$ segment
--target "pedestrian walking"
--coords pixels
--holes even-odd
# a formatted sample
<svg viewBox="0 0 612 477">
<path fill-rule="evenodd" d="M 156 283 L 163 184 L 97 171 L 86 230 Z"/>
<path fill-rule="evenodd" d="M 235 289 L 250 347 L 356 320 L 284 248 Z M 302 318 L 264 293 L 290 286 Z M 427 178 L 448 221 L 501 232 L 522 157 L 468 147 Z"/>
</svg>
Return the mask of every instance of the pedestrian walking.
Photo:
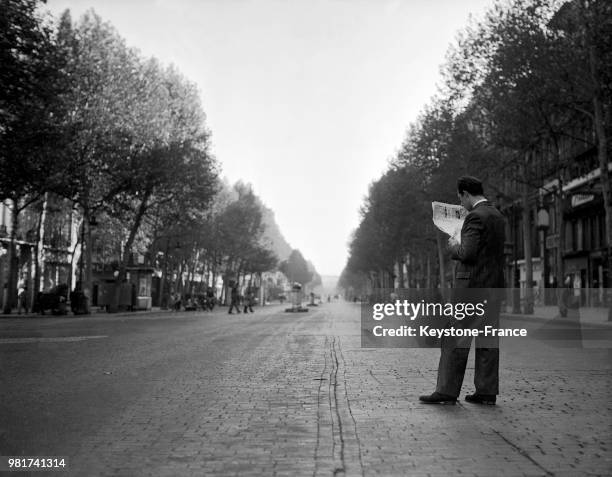
<svg viewBox="0 0 612 477">
<path fill-rule="evenodd" d="M 238 287 L 238 283 L 236 282 L 232 282 L 231 286 L 230 299 L 230 307 L 228 313 L 233 315 L 233 310 L 235 306 L 235 308 L 237 313 L 240 313 L 240 297 Z"/>
<path fill-rule="evenodd" d="M 214 290 L 212 287 L 208 287 L 207 290 L 206 297 L 206 301 L 207 307 L 209 311 L 213 311 L 214 307 L 216 303 L 216 299 Z"/>
<path fill-rule="evenodd" d="M 253 308 L 254 302 L 254 294 L 252 290 L 248 290 L 244 300 L 244 307 L 243 312 L 247 314 L 249 310 L 252 314 L 254 312 Z"/>
<path fill-rule="evenodd" d="M 478 301 L 484 304 L 484 314 L 473 319 L 469 327 L 481 329 L 485 324 L 498 328 L 501 303 L 499 289 L 504 287 L 504 275 L 503 270 L 504 260 L 505 220 L 501 213 L 485 198 L 482 184 L 479 179 L 469 176 L 463 176 L 458 179 L 457 192 L 461 203 L 469 212 L 465 219 L 461 230 L 460 243 L 452 237 L 449 240 L 449 249 L 452 259 L 458 261 L 455 271 L 455 286 L 453 290 L 453 303 Z M 436 391 L 430 395 L 420 396 L 420 401 L 431 404 L 455 404 L 460 392 L 464 376 L 471 344 L 472 337 L 444 336 L 441 341 L 441 355 L 439 363 Z M 499 353 L 498 338 L 477 336 L 475 346 L 475 394 L 466 395 L 466 401 L 479 404 L 495 404 L 499 388 Z M 452 326 L 461 326 L 462 322 L 452 319 Z"/>
</svg>

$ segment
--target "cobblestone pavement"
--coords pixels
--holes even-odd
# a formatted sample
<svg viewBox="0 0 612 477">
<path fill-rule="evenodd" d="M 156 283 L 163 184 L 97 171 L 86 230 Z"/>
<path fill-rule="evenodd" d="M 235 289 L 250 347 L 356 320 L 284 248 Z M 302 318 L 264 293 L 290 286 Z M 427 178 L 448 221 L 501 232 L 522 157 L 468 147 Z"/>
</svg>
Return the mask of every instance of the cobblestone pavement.
<svg viewBox="0 0 612 477">
<path fill-rule="evenodd" d="M 1 320 L 0 325 L 0 455 L 63 455 L 69 458 L 69 475 L 132 476 L 271 475 L 346 476 L 395 475 L 424 476 L 470 475 L 551 476 L 610 475 L 612 467 L 612 369 L 609 350 L 568 348 L 532 341 L 532 345 L 517 347 L 510 342 L 502 348 L 501 395 L 497 406 L 430 406 L 418 403 L 418 394 L 433 392 L 439 351 L 434 349 L 361 349 L 359 307 L 353 304 L 333 303 L 311 309 L 308 313 L 287 314 L 279 307 L 260 308 L 252 315 L 189 313 L 126 317 L 92 317 Z M 473 370 L 470 366 L 463 390 L 470 393 Z"/>
</svg>

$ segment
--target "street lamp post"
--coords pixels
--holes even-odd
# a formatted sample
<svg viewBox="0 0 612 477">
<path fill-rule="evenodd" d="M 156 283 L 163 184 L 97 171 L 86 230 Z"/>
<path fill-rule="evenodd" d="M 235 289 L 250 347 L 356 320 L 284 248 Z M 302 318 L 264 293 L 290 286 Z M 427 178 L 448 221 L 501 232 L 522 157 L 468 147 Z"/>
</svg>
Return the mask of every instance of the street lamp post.
<svg viewBox="0 0 612 477">
<path fill-rule="evenodd" d="M 550 219 L 548 211 L 542 206 L 538 211 L 537 218 L 537 226 L 540 232 L 541 241 L 540 252 L 542 263 L 542 268 L 544 301 L 543 302 L 545 306 L 548 302 L 547 297 L 547 292 L 549 277 L 548 262 L 546 240 L 547 231 L 550 225 Z"/>
<path fill-rule="evenodd" d="M 513 294 L 513 313 L 517 314 L 521 314 L 521 304 L 520 281 L 520 271 L 518 265 L 518 242 L 519 240 L 517 215 L 518 209 L 515 204 L 511 204 L 512 222 L 512 228 L 514 245 L 513 250 L 514 267 L 513 272 L 513 282 L 512 286 Z"/>
</svg>

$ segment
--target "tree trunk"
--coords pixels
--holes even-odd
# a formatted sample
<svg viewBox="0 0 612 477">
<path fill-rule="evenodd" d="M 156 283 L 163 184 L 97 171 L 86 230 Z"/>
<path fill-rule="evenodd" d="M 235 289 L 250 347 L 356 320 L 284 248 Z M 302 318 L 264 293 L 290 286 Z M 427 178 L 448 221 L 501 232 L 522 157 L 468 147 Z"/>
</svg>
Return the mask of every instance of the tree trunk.
<svg viewBox="0 0 612 477">
<path fill-rule="evenodd" d="M 161 309 L 168 309 L 168 302 L 169 294 L 167 290 L 167 285 L 168 264 L 169 244 L 169 238 L 166 241 L 166 247 L 164 255 L 164 267 L 162 273 L 162 278 L 160 282 L 159 301 Z"/>
<path fill-rule="evenodd" d="M 175 288 L 178 293 L 182 297 L 184 290 L 184 283 L 183 279 L 185 271 L 186 263 L 184 259 L 180 261 L 179 266 L 177 277 L 175 284 Z"/>
<path fill-rule="evenodd" d="M 225 270 L 222 276 L 222 280 L 221 301 L 224 305 L 228 305 L 228 292 L 230 276 L 232 274 L 233 260 L 230 258 L 227 259 Z"/>
<path fill-rule="evenodd" d="M 426 287 L 426 257 L 421 253 L 419 257 L 419 288 L 423 288 Z"/>
<path fill-rule="evenodd" d="M 216 285 L 218 276 L 217 267 L 216 263 L 213 263 L 212 270 L 212 283 L 210 283 L 210 287 L 211 285 L 215 290 L 216 293 Z"/>
<path fill-rule="evenodd" d="M 4 303 L 4 314 L 10 314 L 12 310 L 17 304 L 17 292 L 18 272 L 19 258 L 17 254 L 16 242 L 17 238 L 17 231 L 19 224 L 19 206 L 18 201 L 13 200 L 13 206 L 11 209 L 11 220 L 12 222 L 9 247 L 7 257 L 7 261 L 9 265 L 7 289 L 6 292 L 6 299 Z"/>
<path fill-rule="evenodd" d="M 415 285 L 415 278 L 416 274 L 415 265 L 415 260 L 410 251 L 407 255 L 406 264 L 406 284 L 407 288 L 413 288 Z"/>
<path fill-rule="evenodd" d="M 208 286 L 209 276 L 209 264 L 208 260 L 205 254 L 205 258 L 202 262 L 202 269 L 200 285 L 200 293 L 205 293 Z"/>
<path fill-rule="evenodd" d="M 427 289 L 431 289 L 432 287 L 432 266 L 430 253 L 428 251 L 427 256 L 427 272 L 426 285 Z"/>
<path fill-rule="evenodd" d="M 82 247 L 84 247 L 84 281 L 82 290 L 86 298 L 84 305 L 84 313 L 89 315 L 93 294 L 92 257 L 92 251 L 93 249 L 92 244 L 91 211 L 88 207 L 84 209 L 84 218 L 83 227 L 85 227 L 85 239 L 83 244 L 82 242 Z"/>
<path fill-rule="evenodd" d="M 404 261 L 403 257 L 399 256 L 401 257 L 397 260 L 398 272 L 398 288 L 403 289 L 405 286 L 404 265 Z"/>
<path fill-rule="evenodd" d="M 525 291 L 524 314 L 533 314 L 533 281 L 532 253 L 531 242 L 531 219 L 530 215 L 531 210 L 529 202 L 529 187 L 528 183 L 529 169 L 529 156 L 527 153 L 524 158 L 523 169 L 523 176 L 522 197 L 523 206 L 522 211 L 523 226 L 524 250 L 525 276 Z"/>
<path fill-rule="evenodd" d="M 147 203 L 151 193 L 147 191 L 144 196 L 137 211 L 136 215 L 127 240 L 124 246 L 122 259 L 120 263 L 119 272 L 114 287 L 112 299 L 109 308 L 109 312 L 116 312 L 119 310 L 120 294 L 121 286 L 126 279 L 127 275 L 127 268 L 129 261 L 131 250 L 137 233 L 147 208 Z"/>
<path fill-rule="evenodd" d="M 45 261 L 44 258 L 44 238 L 45 224 L 48 207 L 48 193 L 45 193 L 39 218 L 37 230 L 36 244 L 34 256 L 34 278 L 31 293 L 31 300 L 33 311 L 37 302 L 38 293 L 43 291 L 44 286 L 43 282 Z"/>
<path fill-rule="evenodd" d="M 192 250 L 192 254 L 194 258 L 188 269 L 188 284 L 187 291 L 192 298 L 194 294 L 194 284 L 198 266 L 199 254 L 196 250 L 194 245 L 194 249 Z"/>
<path fill-rule="evenodd" d="M 69 290 L 72 290 L 75 286 L 77 270 L 77 250 L 80 246 L 80 236 L 79 232 L 80 226 L 75 218 L 76 215 L 74 209 L 71 209 L 70 214 L 70 244 L 72 247 L 70 269 L 69 281 L 67 285 Z M 79 255 L 81 252 L 79 248 Z"/>
</svg>

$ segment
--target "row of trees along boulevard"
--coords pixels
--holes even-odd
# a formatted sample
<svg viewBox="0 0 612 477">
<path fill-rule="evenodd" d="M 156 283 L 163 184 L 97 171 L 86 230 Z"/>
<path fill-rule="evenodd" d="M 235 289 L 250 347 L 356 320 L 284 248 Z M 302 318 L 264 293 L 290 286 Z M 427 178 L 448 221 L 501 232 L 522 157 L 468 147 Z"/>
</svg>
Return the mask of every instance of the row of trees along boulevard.
<svg viewBox="0 0 612 477">
<path fill-rule="evenodd" d="M 196 274 L 215 280 L 220 273 L 237 275 L 256 274 L 274 268 L 278 259 L 262 242 L 261 212 L 253 192 L 242 184 L 233 189 L 218 180 L 218 164 L 210 152 L 210 137 L 197 88 L 173 67 L 167 67 L 129 47 L 115 29 L 91 11 L 74 23 L 68 10 L 57 20 L 41 11 L 43 2 L 35 0 L 2 0 L 0 11 L 1 32 L 0 119 L 0 200 L 11 202 L 12 217 L 9 253 L 9 295 L 4 311 L 8 313 L 16 305 L 17 269 L 16 236 L 23 210 L 35 207 L 39 212 L 33 292 L 40 290 L 45 222 L 53 204 L 64 204 L 64 212 L 80 218 L 81 287 L 87 298 L 92 296 L 92 252 L 95 247 L 99 258 L 115 259 L 115 287 L 108 311 L 118 310 L 121 284 L 126 280 L 131 258 L 135 252 L 152 256 L 164 266 L 162 294 L 184 282 L 192 284 Z M 96 223 L 95 242 L 91 230 Z M 76 247 L 72 252 L 73 260 L 79 251 Z"/>
<path fill-rule="evenodd" d="M 564 188 L 576 156 L 565 152 L 597 150 L 595 167 L 599 168 L 599 186 L 605 210 L 605 239 L 608 270 L 612 271 L 612 199 L 609 168 L 609 139 L 612 127 L 612 3 L 602 0 L 576 0 L 565 2 L 550 0 L 516 0 L 494 4 L 481 21 L 474 21 L 460 33 L 448 52 L 439 92 L 424 109 L 416 122 L 409 127 L 405 140 L 382 177 L 373 182 L 361 211 L 361 223 L 351 238 L 349 259 L 342 275 L 341 285 L 364 293 L 368 287 L 392 287 L 395 278 L 404 286 L 447 286 L 449 260 L 444 249 L 445 237 L 431 226 L 431 200 L 455 203 L 456 177 L 465 174 L 479 175 L 488 186 L 487 192 L 509 216 L 514 257 L 522 249 L 524 254 L 526 283 L 533 281 L 531 248 L 534 221 L 530 213 L 533 205 L 548 193 L 555 197 L 554 217 L 558 230 L 565 230 L 563 204 L 567 194 Z M 558 285 L 564 280 L 564 233 L 559 233 L 554 273 Z M 533 289 L 526 286 L 525 313 L 533 312 Z M 403 277 L 404 263 L 413 276 Z M 435 278 L 432 264 L 437 262 L 438 274 Z M 522 234 L 516 230 L 520 223 Z"/>
</svg>

